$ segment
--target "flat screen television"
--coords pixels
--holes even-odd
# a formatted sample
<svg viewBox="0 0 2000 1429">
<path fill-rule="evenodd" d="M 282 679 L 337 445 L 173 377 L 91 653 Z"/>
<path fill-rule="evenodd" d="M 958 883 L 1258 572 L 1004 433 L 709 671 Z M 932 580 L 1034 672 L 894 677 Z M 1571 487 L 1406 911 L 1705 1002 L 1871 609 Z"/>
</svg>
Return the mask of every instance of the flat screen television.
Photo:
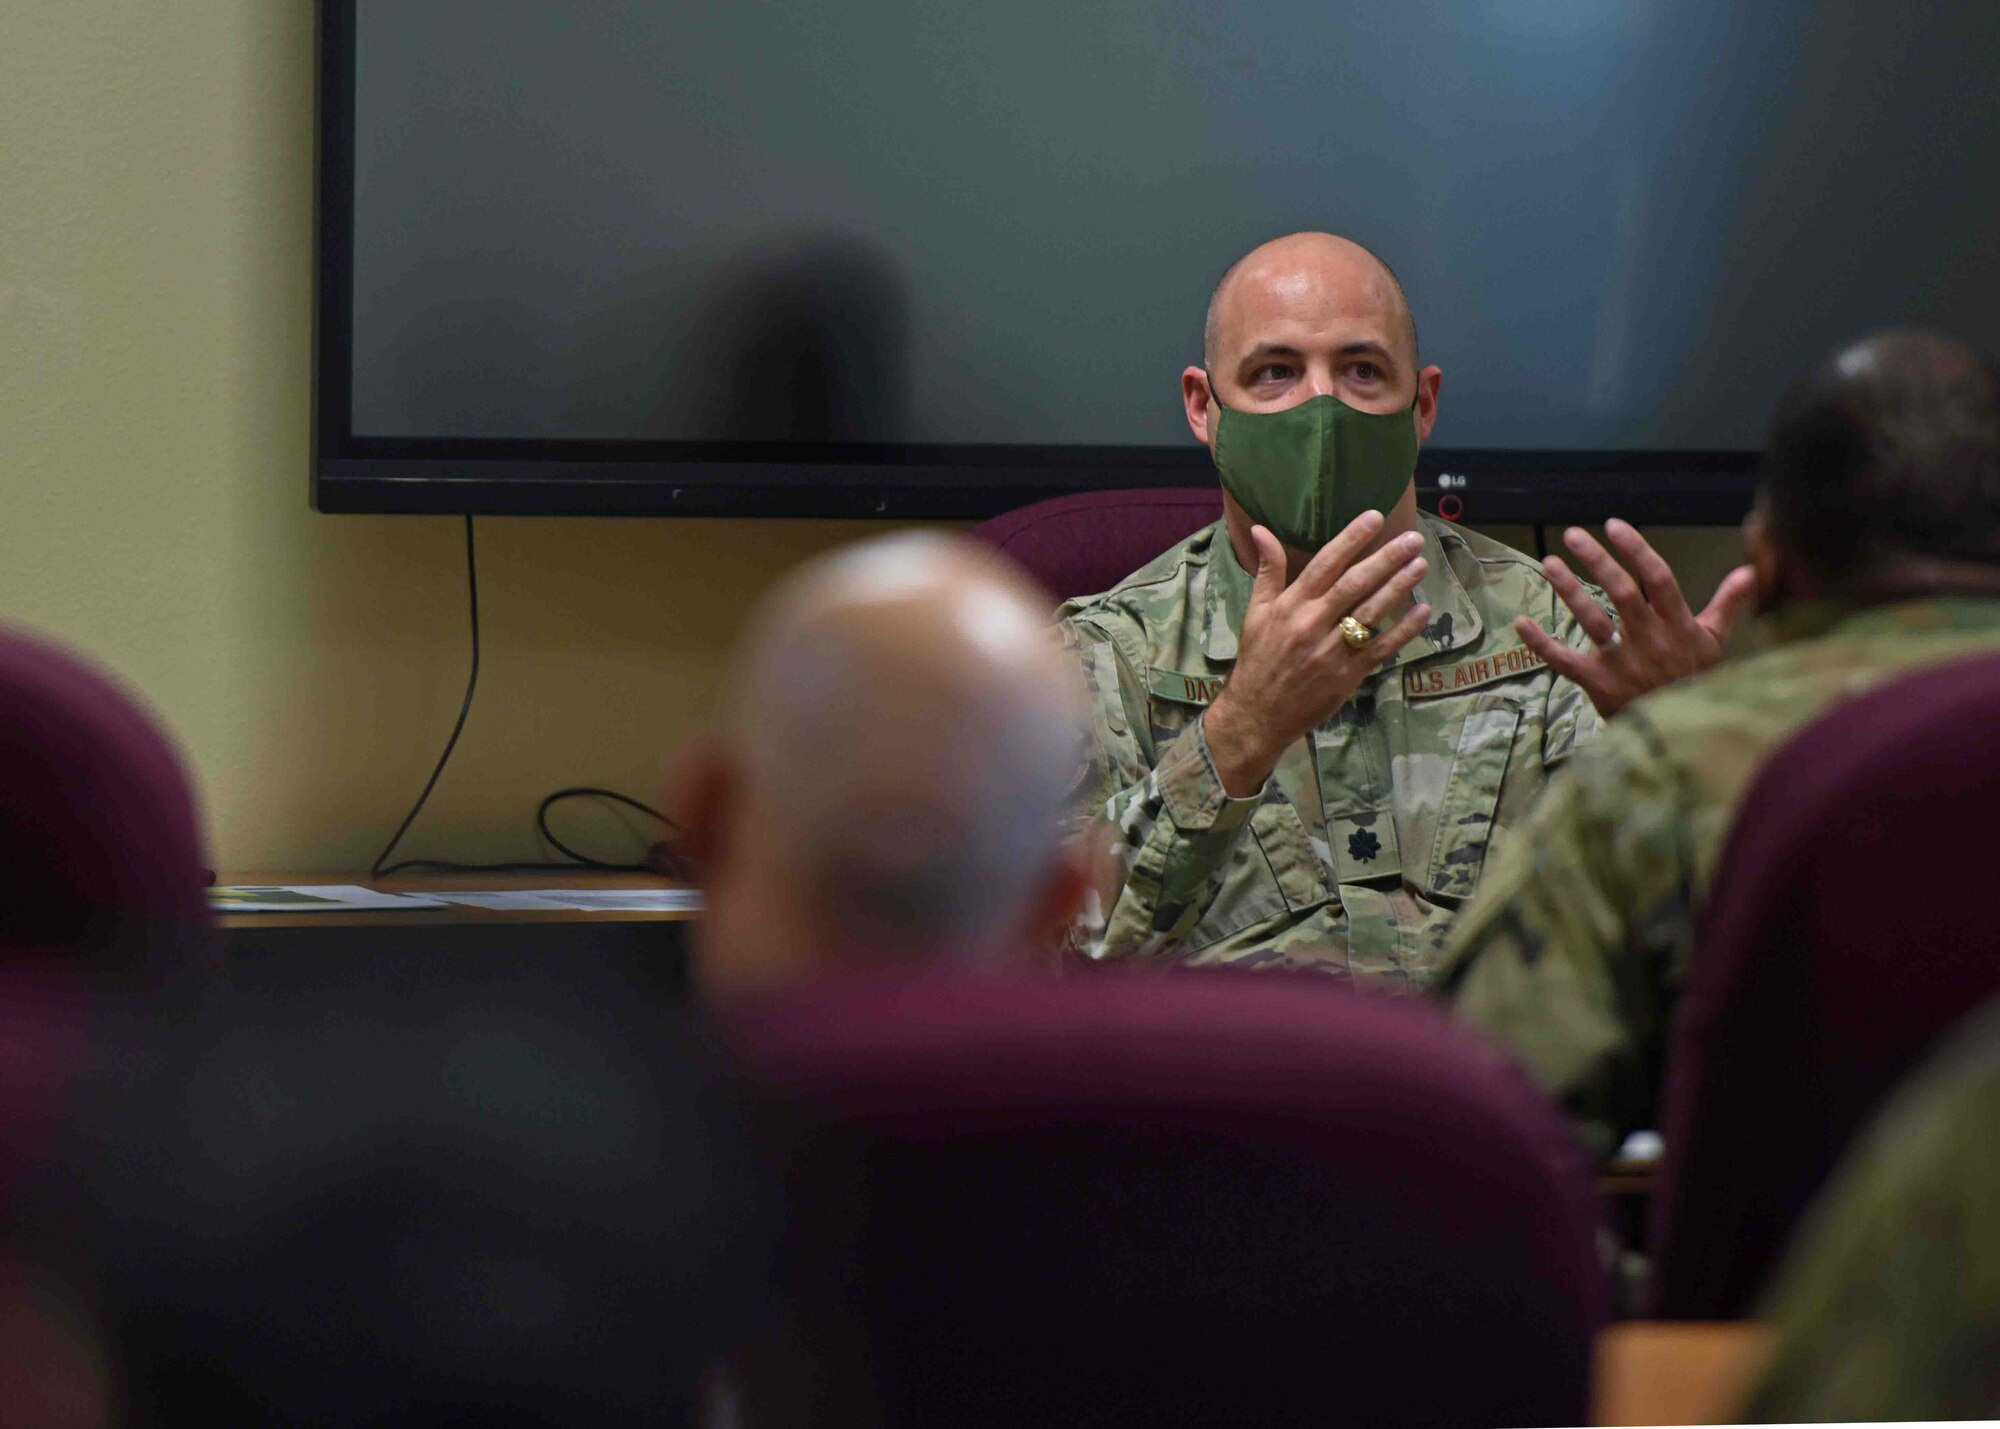
<svg viewBox="0 0 2000 1429">
<path fill-rule="evenodd" d="M 1765 415 L 1786 374 L 1849 335 L 1919 321 L 1989 342 L 2000 321 L 2000 33 L 1991 5 L 1836 0 L 1401 0 L 1395 4 L 1149 0 L 728 0 L 321 0 L 315 506 L 329 512 L 977 517 L 1071 490 L 1213 481 L 1180 411 L 1179 371 L 1198 356 L 1204 303 L 1225 265 L 1267 236 L 1327 228 L 1363 241 L 1394 266 L 1412 299 L 1424 359 L 1444 370 L 1439 422 L 1418 471 L 1424 503 L 1475 521 L 1735 521 L 1746 508 Z"/>
</svg>

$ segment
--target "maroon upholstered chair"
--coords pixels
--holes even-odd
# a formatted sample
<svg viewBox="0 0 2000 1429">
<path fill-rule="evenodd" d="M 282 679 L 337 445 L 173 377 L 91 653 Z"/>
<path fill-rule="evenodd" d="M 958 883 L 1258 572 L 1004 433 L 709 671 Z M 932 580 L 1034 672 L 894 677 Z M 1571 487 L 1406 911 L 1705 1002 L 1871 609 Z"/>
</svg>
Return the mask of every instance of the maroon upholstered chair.
<svg viewBox="0 0 2000 1429">
<path fill-rule="evenodd" d="M 179 975 L 212 965 L 216 951 L 193 805 L 178 759 L 157 726 L 126 695 L 73 657 L 20 633 L 0 629 L 0 874 L 0 1186 L 0 1199 L 10 1204 L 64 1182 L 63 1150 L 79 1150 L 86 1139 L 77 1120 L 113 1083 L 131 1024 L 154 992 Z"/>
<path fill-rule="evenodd" d="M 990 519 L 974 529 L 970 535 L 1007 553 L 1033 574 L 1060 599 L 1095 594 L 1108 589 L 1187 536 L 1221 518 L 1223 509 L 1220 487 L 1201 488 L 1155 488 L 1090 492 L 1042 501 Z"/>
<path fill-rule="evenodd" d="M 1586 1423 L 1591 1342 L 1604 1310 L 1595 1198 L 1582 1154 L 1539 1096 L 1495 1055 L 1423 1008 L 1275 975 L 1187 973 L 1003 980 L 948 973 L 863 981 L 789 998 L 733 1020 L 735 1042 L 767 1083 L 765 1111 L 789 1162 L 795 1219 L 795 1278 L 779 1330 L 738 1368 L 746 1424 L 1135 1426 Z"/>
<path fill-rule="evenodd" d="M 1662 1124 L 1666 1148 L 1652 1242 L 1657 1252 L 1653 1310 L 1664 1318 L 1721 1319 L 1744 1314 L 1802 1209 L 1888 1092 L 1927 1055 L 1950 1025 L 2000 991 L 2000 907 L 1994 896 L 2000 846 L 2000 658 L 1984 657 L 1916 674 L 1837 707 L 1780 749 L 1753 783 L 1723 852 L 1697 937 L 1697 950 L 1671 1041 Z"/>
</svg>

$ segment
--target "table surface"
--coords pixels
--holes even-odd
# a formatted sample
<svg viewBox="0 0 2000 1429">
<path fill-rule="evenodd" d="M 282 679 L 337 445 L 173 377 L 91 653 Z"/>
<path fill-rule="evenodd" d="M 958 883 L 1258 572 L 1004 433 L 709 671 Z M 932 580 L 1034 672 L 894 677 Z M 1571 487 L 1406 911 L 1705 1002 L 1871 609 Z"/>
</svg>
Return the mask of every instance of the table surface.
<svg viewBox="0 0 2000 1429">
<path fill-rule="evenodd" d="M 518 873 L 407 873 L 376 881 L 363 874 L 305 874 L 225 873 L 216 879 L 220 886 L 278 886 L 328 884 L 354 884 L 387 893 L 478 892 L 565 888 L 601 890 L 679 888 L 687 885 L 650 874 L 603 872 L 579 869 Z M 217 924 L 223 928 L 343 927 L 497 923 L 668 922 L 699 920 L 700 910 L 622 911 L 568 910 L 498 910 L 453 906 L 449 908 L 344 912 L 230 913 L 217 915 Z"/>
<path fill-rule="evenodd" d="M 1747 1391 L 1769 1348 L 1769 1329 L 1759 1324 L 1636 1322 L 1611 1326 L 1599 1334 L 1592 1411 L 1598 1425 L 1683 1425 L 1734 1423 L 1742 1395 Z"/>
</svg>

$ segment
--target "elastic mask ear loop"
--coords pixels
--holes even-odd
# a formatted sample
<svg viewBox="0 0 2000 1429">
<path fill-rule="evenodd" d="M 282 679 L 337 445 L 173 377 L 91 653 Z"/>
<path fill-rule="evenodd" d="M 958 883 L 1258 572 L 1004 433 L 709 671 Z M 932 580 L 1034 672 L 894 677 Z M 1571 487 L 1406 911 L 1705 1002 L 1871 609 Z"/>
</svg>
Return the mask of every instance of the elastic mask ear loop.
<svg viewBox="0 0 2000 1429">
<path fill-rule="evenodd" d="M 1204 363 L 1200 368 L 1206 383 L 1210 405 L 1214 407 L 1225 407 L 1220 398 L 1212 375 Z"/>
</svg>

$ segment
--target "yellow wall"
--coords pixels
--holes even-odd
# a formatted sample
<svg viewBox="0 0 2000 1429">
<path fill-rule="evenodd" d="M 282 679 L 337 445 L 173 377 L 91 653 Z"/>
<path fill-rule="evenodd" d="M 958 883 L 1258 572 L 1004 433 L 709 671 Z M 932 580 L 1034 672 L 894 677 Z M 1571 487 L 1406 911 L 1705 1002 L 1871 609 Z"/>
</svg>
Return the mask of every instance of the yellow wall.
<svg viewBox="0 0 2000 1429">
<path fill-rule="evenodd" d="M 457 519 L 320 517 L 307 508 L 314 6 L 303 0 L 10 0 L 0 24 L 0 619 L 37 628 L 90 654 L 134 686 L 178 734 L 203 791 L 214 859 L 224 869 L 299 871 L 364 867 L 417 792 L 457 711 L 467 659 L 462 549 Z M 532 857 L 529 818 L 538 796 L 564 783 L 604 783 L 648 796 L 669 749 L 708 714 L 721 663 L 749 602 L 787 567 L 874 528 L 851 523 L 493 519 L 480 521 L 486 663 L 473 716 L 449 771 L 402 853 L 462 858 Z M 1728 562 L 1728 538 L 1673 532 L 1668 553 L 1704 594 Z"/>
</svg>

